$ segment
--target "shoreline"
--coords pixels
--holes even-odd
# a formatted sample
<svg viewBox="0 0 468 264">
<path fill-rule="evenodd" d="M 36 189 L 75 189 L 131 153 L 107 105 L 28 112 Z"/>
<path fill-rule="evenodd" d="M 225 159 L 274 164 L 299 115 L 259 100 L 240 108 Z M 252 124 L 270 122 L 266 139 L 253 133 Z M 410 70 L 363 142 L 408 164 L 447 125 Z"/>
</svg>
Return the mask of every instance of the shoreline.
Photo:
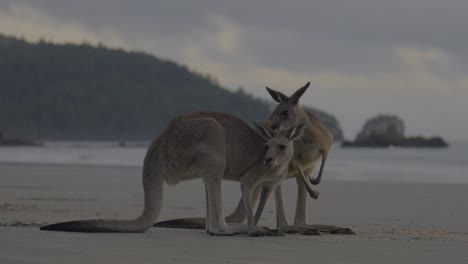
<svg viewBox="0 0 468 264">
<path fill-rule="evenodd" d="M 23 161 L 16 161 L 18 162 L 10 161 L 0 161 L 0 166 L 20 166 L 43 167 L 48 167 L 52 166 L 59 167 L 83 167 L 106 168 L 133 168 L 135 169 L 142 168 L 142 165 L 124 164 L 111 164 L 89 163 L 78 163 L 68 162 L 70 163 L 64 162 L 45 162 Z"/>
<path fill-rule="evenodd" d="M 373 163 L 366 164 L 362 160 L 350 160 L 344 163 L 343 160 L 333 160 L 327 164 L 326 173 L 326 181 L 359 182 L 388 183 L 402 183 L 413 184 L 417 183 L 426 184 L 435 184 L 464 185 L 468 185 L 468 175 L 461 174 L 463 175 L 456 177 L 452 175 L 450 179 L 431 177 L 422 178 L 413 175 L 407 178 L 397 177 L 371 177 L 370 175 L 377 172 L 375 171 L 379 168 Z M 54 161 L 50 162 L 38 161 L 0 161 L 0 167 L 29 167 L 46 168 L 50 167 L 65 168 L 73 167 L 77 169 L 83 168 L 122 169 L 134 169 L 141 170 L 144 164 L 124 164 L 92 162 L 64 162 Z M 364 167 L 349 174 L 347 168 L 351 164 L 355 164 L 356 163 Z M 451 167 L 461 171 L 467 167 L 467 164 L 455 162 Z M 391 169 L 391 171 L 384 172 L 384 174 L 390 174 L 399 172 L 388 167 L 385 169 Z M 355 175 L 352 177 L 342 177 L 342 175 Z M 315 170 L 314 174 L 318 173 Z M 379 164 L 383 165 L 387 164 Z"/>
</svg>

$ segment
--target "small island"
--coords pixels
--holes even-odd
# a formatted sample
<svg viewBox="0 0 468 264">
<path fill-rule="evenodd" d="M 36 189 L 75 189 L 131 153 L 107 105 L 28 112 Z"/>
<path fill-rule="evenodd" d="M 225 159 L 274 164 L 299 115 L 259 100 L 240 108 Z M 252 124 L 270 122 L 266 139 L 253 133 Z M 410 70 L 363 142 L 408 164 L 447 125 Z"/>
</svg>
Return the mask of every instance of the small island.
<svg viewBox="0 0 468 264">
<path fill-rule="evenodd" d="M 0 146 L 40 146 L 43 144 L 42 143 L 24 139 L 18 138 L 5 137 L 1 131 L 0 132 Z"/>
<path fill-rule="evenodd" d="M 442 138 L 438 136 L 428 138 L 421 136 L 412 136 L 406 137 L 404 132 L 405 126 L 403 121 L 399 117 L 392 115 L 379 115 L 366 121 L 363 127 L 354 141 L 343 141 L 342 147 L 380 147 L 382 148 L 391 146 L 406 147 L 417 147 L 440 148 L 449 147 L 448 143 Z"/>
</svg>

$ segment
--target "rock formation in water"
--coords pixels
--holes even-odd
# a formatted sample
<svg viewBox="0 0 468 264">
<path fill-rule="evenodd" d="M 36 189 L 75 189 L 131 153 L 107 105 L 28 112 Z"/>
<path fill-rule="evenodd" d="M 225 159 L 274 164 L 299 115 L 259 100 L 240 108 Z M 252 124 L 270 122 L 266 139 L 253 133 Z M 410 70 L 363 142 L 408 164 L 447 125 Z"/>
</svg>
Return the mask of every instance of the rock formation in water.
<svg viewBox="0 0 468 264">
<path fill-rule="evenodd" d="M 392 115 L 379 115 L 366 121 L 363 127 L 354 141 L 344 141 L 342 145 L 344 147 L 386 147 L 390 146 L 411 147 L 447 147 L 448 143 L 440 137 L 435 137 L 427 138 L 420 136 L 405 137 L 405 126 L 403 121 L 399 117 Z"/>
</svg>

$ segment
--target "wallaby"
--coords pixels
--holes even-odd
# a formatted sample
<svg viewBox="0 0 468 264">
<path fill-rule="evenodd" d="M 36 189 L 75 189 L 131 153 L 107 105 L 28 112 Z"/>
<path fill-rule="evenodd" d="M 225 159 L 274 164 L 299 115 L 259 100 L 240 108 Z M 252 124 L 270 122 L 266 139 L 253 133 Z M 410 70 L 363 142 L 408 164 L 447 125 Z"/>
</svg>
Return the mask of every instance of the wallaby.
<svg viewBox="0 0 468 264">
<path fill-rule="evenodd" d="M 267 235 L 272 231 L 264 228 L 257 228 L 254 222 L 251 197 L 254 190 L 262 187 L 267 190 L 274 190 L 287 175 L 288 167 L 294 152 L 293 147 L 293 141 L 301 137 L 305 123 L 286 129 L 273 135 L 265 128 L 257 124 L 255 126 L 259 133 L 254 130 L 237 117 L 228 114 L 215 112 L 194 112 L 176 117 L 149 146 L 143 164 L 144 210 L 138 218 L 130 220 L 83 220 L 64 222 L 41 227 L 41 230 L 81 232 L 144 232 L 157 220 L 162 204 L 164 180 L 169 184 L 176 184 L 182 181 L 198 178 L 202 178 L 205 184 L 206 198 L 207 221 L 205 226 L 207 232 L 213 235 L 233 235 L 248 232 L 250 236 Z M 222 191 L 222 179 L 240 181 L 244 205 L 248 220 L 248 225 L 227 225 L 223 214 Z"/>
<path fill-rule="evenodd" d="M 281 186 L 276 189 L 275 193 L 277 204 L 277 215 L 280 225 L 277 227 L 286 232 L 306 232 L 306 234 L 317 234 L 310 231 L 316 229 L 325 232 L 340 234 L 355 234 L 350 228 L 343 228 L 332 225 L 307 225 L 307 191 L 314 200 L 318 197 L 318 192 L 313 190 L 307 182 L 308 181 L 315 185 L 320 183 L 333 139 L 331 134 L 322 122 L 313 114 L 307 111 L 299 104 L 299 100 L 310 84 L 309 81 L 307 84 L 296 91 L 289 97 L 280 92 L 274 90 L 267 87 L 268 92 L 275 101 L 279 103 L 272 113 L 268 118 L 261 122 L 262 125 L 267 127 L 271 130 L 278 131 L 288 129 L 295 125 L 302 120 L 306 120 L 306 127 L 301 138 L 294 143 L 294 156 L 289 167 L 288 178 L 296 178 L 298 189 L 295 218 L 294 225 L 288 225 L 282 204 L 283 204 Z M 158 223 L 154 226 L 181 228 L 203 228 L 204 224 L 204 218 L 183 218 L 179 219 L 168 220 Z M 226 217 L 227 223 L 241 223 L 245 221 L 246 215 L 243 202 L 241 197 L 241 200 L 233 213 Z M 310 178 L 317 162 L 321 158 L 322 160 L 317 178 Z M 255 205 L 259 195 L 259 189 L 255 189 L 253 197 L 253 205 Z"/>
</svg>

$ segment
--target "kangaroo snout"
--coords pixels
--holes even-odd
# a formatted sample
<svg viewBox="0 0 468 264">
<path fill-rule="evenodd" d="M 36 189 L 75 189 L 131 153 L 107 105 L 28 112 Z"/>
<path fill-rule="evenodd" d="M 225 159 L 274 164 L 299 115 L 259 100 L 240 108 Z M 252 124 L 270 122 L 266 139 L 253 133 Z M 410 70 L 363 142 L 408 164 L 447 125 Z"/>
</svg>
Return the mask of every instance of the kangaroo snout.
<svg viewBox="0 0 468 264">
<path fill-rule="evenodd" d="M 271 167 L 273 159 L 271 158 L 265 158 L 264 163 L 267 167 Z"/>
</svg>

